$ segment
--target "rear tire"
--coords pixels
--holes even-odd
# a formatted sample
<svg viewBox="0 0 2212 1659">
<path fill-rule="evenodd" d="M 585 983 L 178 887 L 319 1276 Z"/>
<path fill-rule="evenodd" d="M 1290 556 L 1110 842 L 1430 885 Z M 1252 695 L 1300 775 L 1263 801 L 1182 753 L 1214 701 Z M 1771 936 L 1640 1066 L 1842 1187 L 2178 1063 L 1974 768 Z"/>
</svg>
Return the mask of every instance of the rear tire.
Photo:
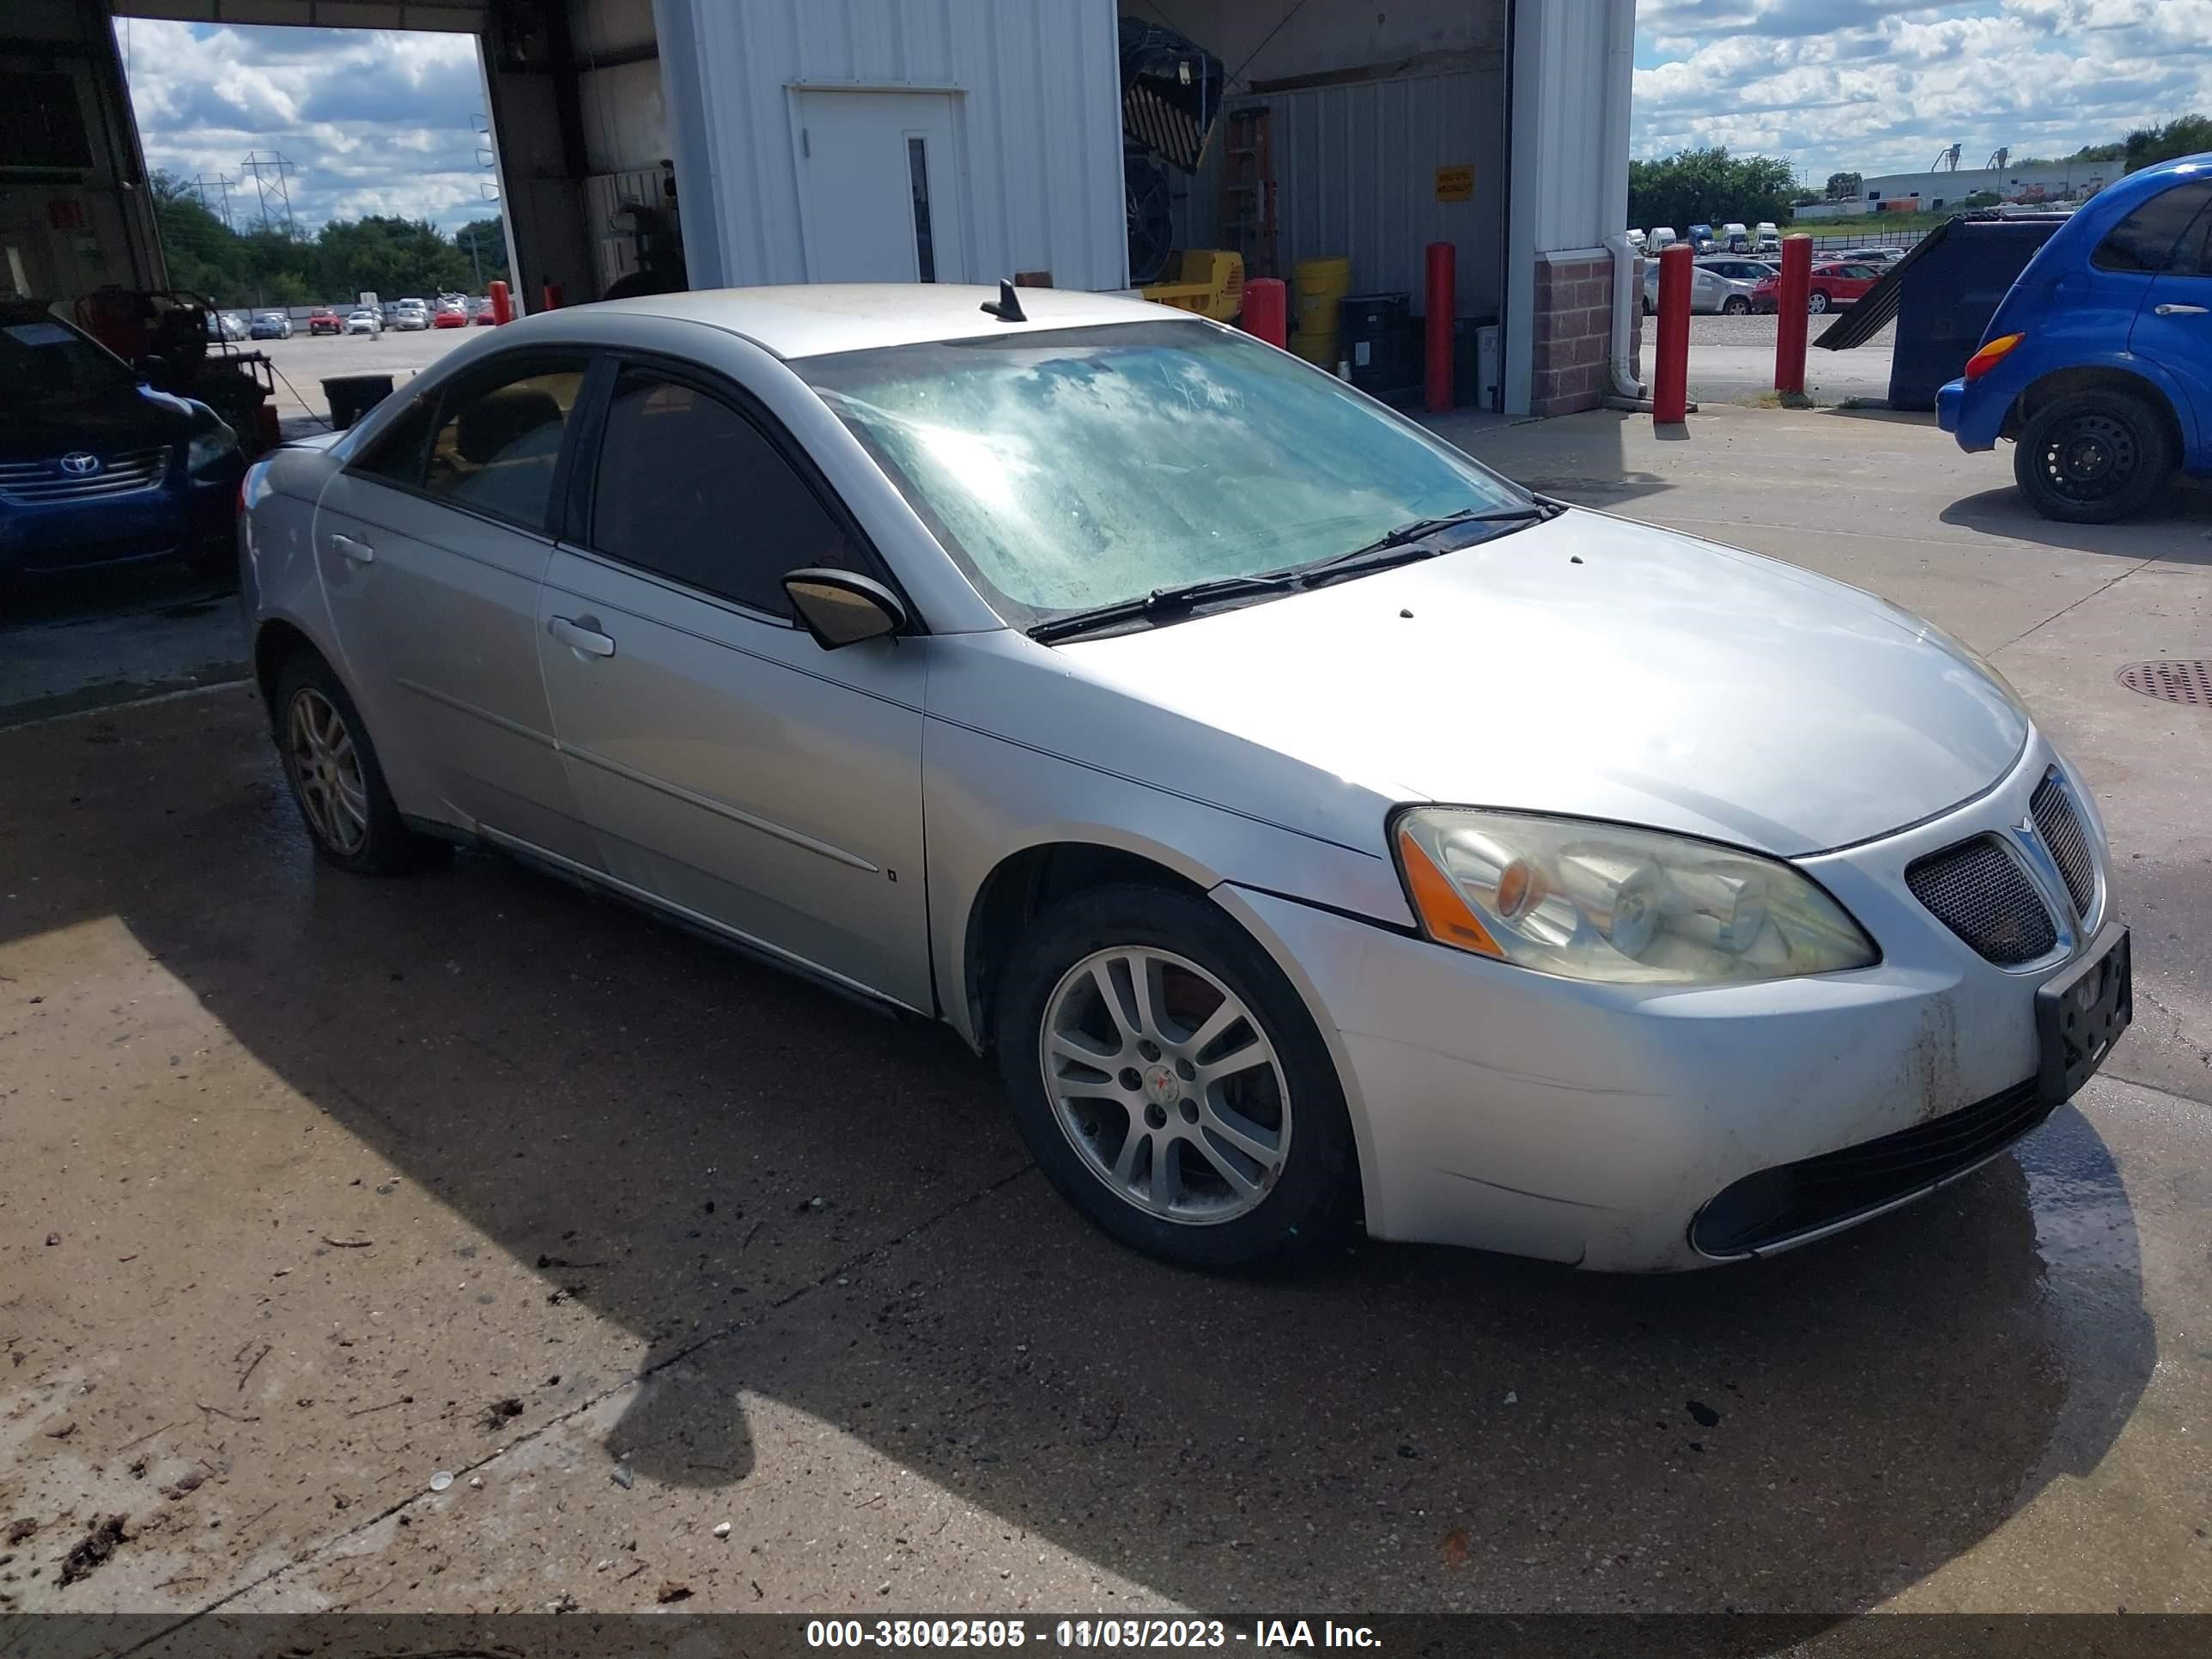
<svg viewBox="0 0 2212 1659">
<path fill-rule="evenodd" d="M 1824 313 L 1830 309 L 1829 296 L 1824 292 L 1815 289 L 1809 294 L 1808 301 L 1808 312 L 1814 314 Z"/>
<path fill-rule="evenodd" d="M 1724 314 L 1732 315 L 1747 314 L 1751 309 L 1749 301 L 1741 295 L 1734 295 L 1725 299 L 1722 308 Z"/>
<path fill-rule="evenodd" d="M 361 716 L 343 686 L 322 658 L 303 648 L 288 660 L 279 672 L 272 707 L 275 735 L 289 786 L 319 858 L 350 872 L 380 876 L 408 873 L 443 861 L 450 856 L 450 845 L 409 829 L 398 811 Z"/>
<path fill-rule="evenodd" d="M 2165 412 L 2142 396 L 2117 389 L 2096 388 L 2057 397 L 2038 410 L 2020 431 L 2014 459 L 2015 479 L 2023 495 L 2039 514 L 2055 521 L 2075 524 L 2105 523 L 2125 518 L 2142 510 L 2169 480 L 2177 459 Z"/>
<path fill-rule="evenodd" d="M 1328 1049 L 1303 1000 L 1268 954 L 1215 904 L 1184 893 L 1130 884 L 1080 892 L 1047 908 L 1013 948 L 1002 975 L 994 1020 L 997 1059 L 1018 1128 L 1042 1171 L 1079 1212 L 1124 1244 L 1172 1262 L 1213 1270 L 1314 1264 L 1342 1249 L 1358 1211 L 1358 1162 L 1343 1092 Z"/>
</svg>

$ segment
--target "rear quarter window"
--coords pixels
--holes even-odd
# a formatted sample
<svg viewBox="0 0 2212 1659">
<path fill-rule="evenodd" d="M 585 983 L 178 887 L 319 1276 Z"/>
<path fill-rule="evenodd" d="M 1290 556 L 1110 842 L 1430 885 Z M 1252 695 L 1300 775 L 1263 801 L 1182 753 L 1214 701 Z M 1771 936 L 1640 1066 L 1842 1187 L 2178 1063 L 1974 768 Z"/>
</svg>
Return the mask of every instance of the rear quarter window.
<svg viewBox="0 0 2212 1659">
<path fill-rule="evenodd" d="M 2212 199 L 2212 181 L 2191 181 L 2177 185 L 2142 203 L 2110 231 L 2092 256 L 2092 263 L 2101 269 L 2148 273 L 2197 272 L 2201 265 L 2202 228 L 2190 234 Z"/>
</svg>

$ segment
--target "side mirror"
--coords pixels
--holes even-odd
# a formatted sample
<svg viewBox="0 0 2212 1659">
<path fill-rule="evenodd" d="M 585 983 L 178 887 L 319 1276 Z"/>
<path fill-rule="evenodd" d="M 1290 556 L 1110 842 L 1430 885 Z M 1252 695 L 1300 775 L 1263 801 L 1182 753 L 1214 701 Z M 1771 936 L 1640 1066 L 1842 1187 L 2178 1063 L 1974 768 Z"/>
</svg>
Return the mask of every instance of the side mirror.
<svg viewBox="0 0 2212 1659">
<path fill-rule="evenodd" d="M 900 599 L 883 585 L 866 576 L 838 568 L 809 568 L 787 572 L 781 583 L 802 623 L 822 648 L 830 650 L 894 633 L 908 625 L 908 612 Z"/>
</svg>

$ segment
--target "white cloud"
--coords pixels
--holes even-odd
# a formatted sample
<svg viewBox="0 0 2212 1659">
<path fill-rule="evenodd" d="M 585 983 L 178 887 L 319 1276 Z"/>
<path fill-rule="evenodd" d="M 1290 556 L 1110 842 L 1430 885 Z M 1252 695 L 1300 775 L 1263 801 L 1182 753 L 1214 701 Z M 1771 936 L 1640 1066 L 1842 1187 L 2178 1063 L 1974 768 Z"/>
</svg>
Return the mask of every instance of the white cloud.
<svg viewBox="0 0 2212 1659">
<path fill-rule="evenodd" d="M 2212 0 L 1988 0 L 1974 4 L 1905 4 L 1888 0 L 1644 0 L 1638 12 L 1640 64 L 1635 74 L 1635 154 L 1649 158 L 1706 143 L 1785 157 L 1815 185 L 1838 169 L 1872 173 L 1920 169 L 1954 142 L 1962 145 L 1962 165 L 1972 167 L 2002 145 L 2017 155 L 2060 155 L 2192 110 L 2212 112 Z"/>
<path fill-rule="evenodd" d="M 495 210 L 483 198 L 490 175 L 479 165 L 474 122 L 483 109 L 476 41 L 467 34 L 207 26 L 129 18 L 116 24 L 148 164 L 191 178 L 228 178 L 232 217 L 241 228 L 258 220 L 263 198 L 240 163 L 249 154 L 280 153 L 294 165 L 286 179 L 295 222 L 311 231 L 328 219 L 382 214 L 432 219 L 447 228 Z M 272 215 L 282 216 L 272 182 L 268 197 Z M 222 193 L 210 185 L 210 206 Z"/>
</svg>

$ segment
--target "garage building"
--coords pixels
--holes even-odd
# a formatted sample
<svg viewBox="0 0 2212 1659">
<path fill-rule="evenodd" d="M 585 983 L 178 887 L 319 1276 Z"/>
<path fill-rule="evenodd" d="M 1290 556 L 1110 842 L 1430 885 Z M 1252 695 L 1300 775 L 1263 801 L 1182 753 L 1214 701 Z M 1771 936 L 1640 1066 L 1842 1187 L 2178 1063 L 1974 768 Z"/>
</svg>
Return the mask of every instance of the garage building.
<svg viewBox="0 0 2212 1659">
<path fill-rule="evenodd" d="M 1608 391 L 1616 257 L 1606 242 L 1624 227 L 1634 0 L 14 0 L 0 36 L 0 102 L 22 112 L 0 127 L 0 283 L 64 301 L 106 283 L 160 287 L 163 272 L 112 21 L 124 15 L 204 22 L 459 30 L 479 36 L 514 270 L 525 304 L 592 297 L 638 263 L 639 240 L 613 216 L 625 201 L 657 207 L 679 228 L 692 286 L 815 281 L 989 281 L 1018 273 L 1065 287 L 1120 289 L 1130 282 L 1121 30 L 1124 19 L 1173 28 L 1221 64 L 1214 123 L 1196 171 L 1172 174 L 1172 227 L 1179 247 L 1241 246 L 1252 273 L 1290 276 L 1301 261 L 1346 258 L 1358 291 L 1407 295 L 1419 312 L 1425 245 L 1446 240 L 1456 248 L 1455 317 L 1499 329 L 1495 404 L 1510 412 L 1553 413 L 1596 404 Z"/>
</svg>

